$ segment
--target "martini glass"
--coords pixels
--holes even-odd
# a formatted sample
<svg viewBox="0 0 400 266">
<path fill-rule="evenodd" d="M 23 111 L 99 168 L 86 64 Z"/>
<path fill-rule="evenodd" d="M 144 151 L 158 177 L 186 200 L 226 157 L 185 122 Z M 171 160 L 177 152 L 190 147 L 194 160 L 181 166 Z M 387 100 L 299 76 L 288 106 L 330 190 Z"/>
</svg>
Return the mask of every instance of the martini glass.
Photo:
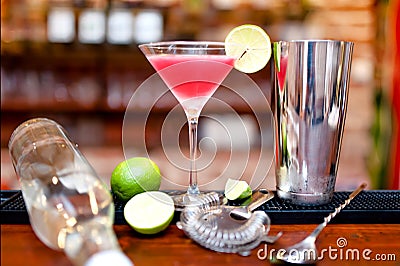
<svg viewBox="0 0 400 266">
<path fill-rule="evenodd" d="M 189 172 L 189 183 L 187 191 L 173 196 L 176 209 L 182 209 L 187 206 L 201 204 L 201 194 L 198 186 L 197 177 L 196 161 L 197 151 L 197 129 L 199 116 L 204 106 L 212 95 L 232 69 L 234 64 L 235 58 L 226 55 L 225 50 L 225 44 L 221 42 L 187 41 L 174 41 L 170 42 L 163 42 L 151 43 L 139 45 L 139 47 L 153 67 L 179 102 L 183 108 L 187 117 L 189 130 L 190 165 Z"/>
</svg>

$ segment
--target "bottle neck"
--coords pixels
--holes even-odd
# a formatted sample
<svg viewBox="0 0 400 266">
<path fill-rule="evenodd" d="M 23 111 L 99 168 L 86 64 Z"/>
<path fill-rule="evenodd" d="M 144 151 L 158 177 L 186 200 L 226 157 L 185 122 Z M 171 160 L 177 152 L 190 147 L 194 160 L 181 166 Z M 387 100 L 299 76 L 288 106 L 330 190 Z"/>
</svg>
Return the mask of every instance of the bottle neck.
<svg viewBox="0 0 400 266">
<path fill-rule="evenodd" d="M 111 225 L 110 225 L 95 219 L 88 224 L 81 226 L 72 232 L 67 233 L 64 251 L 68 258 L 72 261 L 74 265 L 80 266 L 87 265 L 105 265 L 104 260 L 102 264 L 93 264 L 93 261 L 99 261 L 99 258 L 108 257 L 112 260 L 114 255 L 116 258 L 125 257 L 121 250 L 117 239 Z M 128 264 L 120 264 L 123 265 L 130 265 Z"/>
<path fill-rule="evenodd" d="M 129 266 L 133 266 L 133 264 L 127 256 L 122 252 L 118 250 L 106 250 L 108 251 L 103 251 L 95 254 L 91 257 L 87 261 L 84 266 L 89 266 L 108 265 Z"/>
</svg>

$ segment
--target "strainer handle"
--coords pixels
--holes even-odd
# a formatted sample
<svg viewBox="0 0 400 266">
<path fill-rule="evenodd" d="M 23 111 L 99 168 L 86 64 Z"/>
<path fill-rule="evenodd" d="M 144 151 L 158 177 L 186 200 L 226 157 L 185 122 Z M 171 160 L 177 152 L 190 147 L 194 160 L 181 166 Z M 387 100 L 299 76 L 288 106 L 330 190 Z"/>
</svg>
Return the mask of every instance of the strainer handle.
<svg viewBox="0 0 400 266">
<path fill-rule="evenodd" d="M 253 197 L 252 202 L 248 205 L 247 209 L 252 212 L 260 206 L 271 199 L 274 198 L 274 193 L 268 190 L 264 189 L 261 189 L 257 191 L 251 196 Z"/>
</svg>

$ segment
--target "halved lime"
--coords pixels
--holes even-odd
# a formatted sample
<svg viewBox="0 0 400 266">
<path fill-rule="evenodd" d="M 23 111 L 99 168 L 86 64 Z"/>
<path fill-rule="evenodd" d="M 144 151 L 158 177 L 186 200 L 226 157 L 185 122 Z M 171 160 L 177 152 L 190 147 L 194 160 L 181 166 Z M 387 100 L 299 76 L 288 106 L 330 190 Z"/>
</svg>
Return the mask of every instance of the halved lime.
<svg viewBox="0 0 400 266">
<path fill-rule="evenodd" d="M 131 198 L 126 204 L 124 208 L 124 217 L 128 224 L 136 231 L 143 234 L 155 234 L 166 229 L 172 220 L 174 215 L 174 203 L 172 197 L 163 192 L 157 191 L 151 191 L 138 194 Z"/>
<path fill-rule="evenodd" d="M 245 24 L 237 27 L 230 31 L 225 40 L 225 49 L 227 55 L 236 58 L 234 66 L 239 71 L 246 73 L 254 73 L 264 68 L 269 61 L 271 56 L 271 43 L 268 34 L 259 26 L 249 24 Z"/>
<path fill-rule="evenodd" d="M 252 195 L 252 191 L 250 186 L 248 185 L 246 181 L 242 180 L 240 180 L 228 179 L 225 186 L 225 193 L 224 191 L 225 197 L 229 200 L 237 200 L 246 198 Z"/>
</svg>

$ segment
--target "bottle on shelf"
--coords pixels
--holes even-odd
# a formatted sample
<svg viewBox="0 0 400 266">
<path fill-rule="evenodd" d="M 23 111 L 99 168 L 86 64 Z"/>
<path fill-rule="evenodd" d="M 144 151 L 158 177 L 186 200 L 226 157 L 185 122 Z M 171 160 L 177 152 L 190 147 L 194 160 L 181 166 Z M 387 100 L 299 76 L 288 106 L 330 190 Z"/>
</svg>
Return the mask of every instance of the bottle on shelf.
<svg viewBox="0 0 400 266">
<path fill-rule="evenodd" d="M 107 42 L 111 44 L 122 45 L 128 45 L 133 43 L 134 39 L 134 30 L 133 32 L 134 24 L 134 17 L 133 13 L 130 9 L 126 8 L 118 7 L 112 7 L 108 14 L 107 29 Z"/>
<path fill-rule="evenodd" d="M 75 39 L 76 32 L 75 27 L 76 29 L 75 22 L 75 14 L 72 1 L 65 1 L 67 2 L 57 5 L 51 5 L 48 12 L 47 19 L 47 38 L 50 43 L 72 43 Z"/>
</svg>

